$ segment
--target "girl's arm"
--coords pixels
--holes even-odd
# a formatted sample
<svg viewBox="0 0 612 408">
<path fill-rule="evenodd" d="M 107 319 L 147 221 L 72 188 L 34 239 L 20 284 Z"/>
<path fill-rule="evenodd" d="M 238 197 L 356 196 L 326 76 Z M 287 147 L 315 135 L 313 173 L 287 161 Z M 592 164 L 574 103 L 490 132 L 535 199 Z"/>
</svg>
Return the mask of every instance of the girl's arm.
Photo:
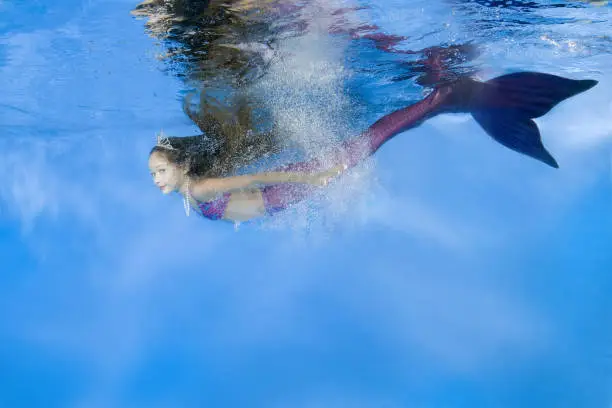
<svg viewBox="0 0 612 408">
<path fill-rule="evenodd" d="M 283 183 L 297 183 L 312 184 L 322 186 L 327 184 L 330 179 L 338 175 L 346 166 L 339 166 L 327 171 L 314 173 L 282 172 L 270 172 L 228 177 L 224 178 L 212 178 L 204 179 L 194 184 L 191 188 L 191 193 L 194 198 L 201 200 L 207 200 L 212 198 L 221 193 L 238 191 L 242 190 L 255 188 L 264 185 Z"/>
</svg>

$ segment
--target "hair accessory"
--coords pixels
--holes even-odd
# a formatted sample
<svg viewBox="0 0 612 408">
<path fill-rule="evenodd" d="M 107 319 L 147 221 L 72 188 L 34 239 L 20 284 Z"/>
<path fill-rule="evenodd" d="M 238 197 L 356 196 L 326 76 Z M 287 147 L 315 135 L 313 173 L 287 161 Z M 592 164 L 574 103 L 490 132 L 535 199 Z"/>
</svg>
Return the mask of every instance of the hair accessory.
<svg viewBox="0 0 612 408">
<path fill-rule="evenodd" d="M 166 149 L 173 150 L 178 150 L 172 146 L 169 139 L 165 134 L 162 129 L 157 135 L 157 139 L 156 146 L 162 147 Z"/>
<path fill-rule="evenodd" d="M 186 216 L 190 215 L 191 204 L 190 202 L 191 198 L 190 189 L 190 181 L 191 180 L 187 179 L 186 190 L 183 199 L 184 208 Z"/>
</svg>

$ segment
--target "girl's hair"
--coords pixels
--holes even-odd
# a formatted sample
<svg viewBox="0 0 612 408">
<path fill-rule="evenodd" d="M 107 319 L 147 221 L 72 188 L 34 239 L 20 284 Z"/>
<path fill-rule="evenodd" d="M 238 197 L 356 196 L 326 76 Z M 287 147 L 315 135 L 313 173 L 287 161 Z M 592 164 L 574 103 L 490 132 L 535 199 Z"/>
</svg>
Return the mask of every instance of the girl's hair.
<svg viewBox="0 0 612 408">
<path fill-rule="evenodd" d="M 162 154 L 171 162 L 185 167 L 191 177 L 221 177 L 233 174 L 238 170 L 280 150 L 278 132 L 273 127 L 263 125 L 272 121 L 261 121 L 259 107 L 255 99 L 246 97 L 246 89 L 266 71 L 270 60 L 250 51 L 243 51 L 239 44 L 261 42 L 270 45 L 277 38 L 284 38 L 278 31 L 275 20 L 266 22 L 276 9 L 266 2 L 265 9 L 270 8 L 271 13 L 254 13 L 252 9 L 264 11 L 264 6 L 256 2 L 240 0 L 145 0 L 134 9 L 134 14 L 148 17 L 147 31 L 166 43 L 168 68 L 178 76 L 206 91 L 206 95 L 201 91 L 197 109 L 191 105 L 191 95 L 185 98 L 184 111 L 200 129 L 203 134 L 199 136 L 181 137 L 169 137 L 166 142 L 172 147 L 156 146 L 150 151 Z M 221 97 L 222 103 L 212 97 L 213 92 Z"/>
<path fill-rule="evenodd" d="M 272 154 L 277 153 L 281 150 L 279 140 L 274 136 L 276 132 L 272 130 L 260 130 L 258 125 L 254 110 L 246 101 L 244 97 L 234 97 L 230 106 L 221 107 L 219 101 L 209 96 L 200 98 L 199 110 L 195 113 L 191 105 L 191 95 L 186 96 L 183 107 L 185 112 L 204 134 L 186 137 L 168 137 L 164 144 L 154 146 L 149 154 L 158 153 L 163 154 L 166 159 L 172 163 L 187 168 L 187 174 L 194 178 L 221 177 L 233 174 L 238 170 Z"/>
</svg>

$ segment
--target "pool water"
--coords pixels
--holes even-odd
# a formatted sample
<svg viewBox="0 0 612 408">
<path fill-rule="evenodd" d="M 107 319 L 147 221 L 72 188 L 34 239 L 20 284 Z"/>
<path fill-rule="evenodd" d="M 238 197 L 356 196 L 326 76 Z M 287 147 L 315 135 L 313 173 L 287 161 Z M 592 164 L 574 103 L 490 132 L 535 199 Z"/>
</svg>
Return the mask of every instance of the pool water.
<svg viewBox="0 0 612 408">
<path fill-rule="evenodd" d="M 569 1 L 332 1 L 150 2 L 144 6 L 125 0 L 0 1 L 0 345 L 0 406 L 15 407 L 400 407 L 602 407 L 610 404 L 610 300 L 612 261 L 612 8 L 605 2 Z M 307 156 L 330 150 L 387 113 L 422 99 L 432 88 L 422 59 L 432 47 L 462 49 L 450 63 L 453 73 L 473 75 L 484 80 L 507 73 L 527 70 L 600 81 L 595 88 L 568 100 L 537 121 L 544 143 L 561 165 L 558 170 L 504 148 L 489 138 L 467 114 L 440 115 L 390 141 L 372 158 L 310 201 L 278 216 L 235 228 L 184 214 L 181 198 L 161 196 L 149 178 L 146 158 L 160 128 L 171 135 L 194 135 L 199 131 L 183 112 L 183 98 L 193 92 L 222 101 L 240 90 L 256 101 L 264 126 L 279 126 L 291 151 Z"/>
</svg>

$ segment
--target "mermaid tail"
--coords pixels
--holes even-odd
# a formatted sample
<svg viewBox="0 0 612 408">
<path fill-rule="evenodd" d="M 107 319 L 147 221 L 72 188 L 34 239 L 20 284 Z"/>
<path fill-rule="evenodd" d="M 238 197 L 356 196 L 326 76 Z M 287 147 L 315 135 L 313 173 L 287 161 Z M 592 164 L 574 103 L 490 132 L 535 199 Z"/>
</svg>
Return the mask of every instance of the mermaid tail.
<svg viewBox="0 0 612 408">
<path fill-rule="evenodd" d="M 450 84 L 439 87 L 424 99 L 414 104 L 384 116 L 373 124 L 359 136 L 344 142 L 335 159 L 335 163 L 341 162 L 351 167 L 356 165 L 374 153 L 385 143 L 396 135 L 419 125 L 427 119 L 442 113 L 457 112 L 471 113 L 475 120 L 492 138 L 508 148 L 541 161 L 558 169 L 558 163 L 543 145 L 538 127 L 533 119 L 542 116 L 563 100 L 592 88 L 598 82 L 594 80 L 574 80 L 548 74 L 529 72 L 522 72 L 502 76 L 483 82 L 467 78 L 460 79 Z M 266 207 L 269 213 L 276 212 L 304 199 L 314 190 L 313 186 L 301 184 L 280 184 L 267 187 L 263 190 Z M 311 172 L 325 170 L 324 163 L 316 159 L 308 161 L 291 164 L 278 169 L 278 171 L 292 171 Z"/>
</svg>

